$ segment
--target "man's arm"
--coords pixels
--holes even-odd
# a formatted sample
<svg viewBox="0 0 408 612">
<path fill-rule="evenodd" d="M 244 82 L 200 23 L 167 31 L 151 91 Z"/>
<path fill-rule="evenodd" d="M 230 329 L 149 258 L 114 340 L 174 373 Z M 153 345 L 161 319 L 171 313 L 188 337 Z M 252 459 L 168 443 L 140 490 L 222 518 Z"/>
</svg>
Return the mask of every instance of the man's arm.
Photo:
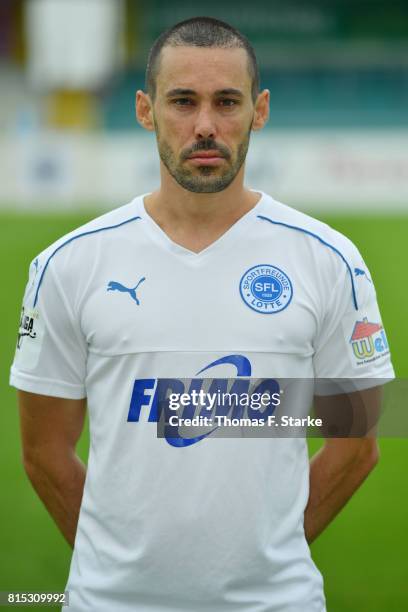
<svg viewBox="0 0 408 612">
<path fill-rule="evenodd" d="M 375 426 L 370 421 L 377 422 L 381 401 L 381 386 L 364 391 L 343 396 L 315 397 L 315 403 L 316 413 L 324 419 L 324 415 L 333 414 L 333 402 L 336 402 L 335 413 L 343 405 L 345 410 L 349 410 L 351 404 L 354 409 L 355 417 L 361 423 L 366 423 L 366 435 L 362 437 L 338 438 L 327 438 L 324 445 L 310 460 L 310 490 L 308 503 L 305 511 L 304 524 L 306 538 L 309 544 L 321 533 L 340 511 L 376 465 L 379 459 L 379 450 L 375 434 Z"/>
<path fill-rule="evenodd" d="M 72 400 L 40 395 L 19 391 L 18 397 L 19 401 L 23 459 L 24 468 L 34 488 L 71 547 L 73 548 L 86 474 L 86 468 L 75 452 L 77 442 L 83 429 L 86 406 L 86 400 Z"/>
</svg>

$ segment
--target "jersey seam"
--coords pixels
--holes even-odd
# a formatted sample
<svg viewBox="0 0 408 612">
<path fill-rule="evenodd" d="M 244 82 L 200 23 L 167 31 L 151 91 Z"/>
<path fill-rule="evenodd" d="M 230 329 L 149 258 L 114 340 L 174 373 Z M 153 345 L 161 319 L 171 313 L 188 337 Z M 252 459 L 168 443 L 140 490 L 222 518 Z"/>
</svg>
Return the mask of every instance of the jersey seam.
<svg viewBox="0 0 408 612">
<path fill-rule="evenodd" d="M 325 322 L 331 311 L 332 305 L 336 298 L 336 292 L 339 286 L 344 280 L 341 275 L 337 280 L 333 287 L 331 291 L 331 296 L 323 317 L 319 325 L 318 333 L 316 335 L 316 339 L 318 339 L 323 331 Z M 335 330 L 331 330 L 327 337 L 323 343 L 324 345 Z M 338 320 L 341 321 L 343 317 L 347 314 L 347 308 L 346 311 L 342 313 L 342 317 Z M 318 350 L 317 343 L 316 341 L 316 346 L 314 343 L 313 345 L 315 349 L 315 355 Z"/>
<path fill-rule="evenodd" d="M 278 350 L 273 350 L 267 349 L 263 350 L 258 348 L 239 348 L 235 347 L 227 349 L 224 348 L 220 349 L 215 348 L 207 349 L 189 349 L 181 350 L 177 348 L 173 349 L 174 348 L 157 347 L 145 349 L 146 348 L 139 348 L 134 351 L 127 351 L 119 353 L 105 353 L 91 348 L 87 349 L 89 353 L 105 357 L 119 357 L 127 355 L 138 355 L 144 353 L 161 353 L 165 352 L 180 353 L 214 353 L 214 352 L 222 354 L 223 353 L 227 354 L 232 351 L 237 352 L 238 351 L 244 352 L 273 354 L 296 355 L 300 357 L 309 357 L 314 355 L 314 350 L 306 353 L 293 352 Z"/>
<path fill-rule="evenodd" d="M 42 271 L 35 294 L 34 299 L 33 308 L 37 304 L 39 292 L 42 284 L 42 282 L 51 260 L 56 254 L 60 250 L 75 240 L 86 236 L 93 235 L 100 232 L 121 227 L 126 224 L 142 218 L 138 215 L 114 225 L 98 228 L 84 232 L 78 234 L 69 238 L 64 242 L 57 247 L 55 249 L 48 258 Z"/>
<path fill-rule="evenodd" d="M 282 221 L 276 221 L 270 218 L 263 215 L 256 215 L 259 219 L 267 221 L 272 224 L 277 225 L 298 231 L 303 233 L 314 238 L 337 254 L 342 260 L 346 266 L 350 276 L 352 291 L 353 302 L 355 307 L 355 310 L 359 311 L 354 281 L 353 274 L 349 263 L 341 251 L 318 235 L 318 234 L 304 228 L 286 223 Z"/>
<path fill-rule="evenodd" d="M 83 346 L 86 342 L 84 337 L 80 335 L 76 327 L 75 322 L 76 321 L 73 310 L 58 279 L 52 264 L 50 267 L 50 272 L 54 282 L 56 289 L 63 304 L 65 308 L 71 324 L 72 329 L 75 335 L 81 346 L 81 351 L 84 357 L 86 357 L 87 351 L 83 350 Z"/>
</svg>

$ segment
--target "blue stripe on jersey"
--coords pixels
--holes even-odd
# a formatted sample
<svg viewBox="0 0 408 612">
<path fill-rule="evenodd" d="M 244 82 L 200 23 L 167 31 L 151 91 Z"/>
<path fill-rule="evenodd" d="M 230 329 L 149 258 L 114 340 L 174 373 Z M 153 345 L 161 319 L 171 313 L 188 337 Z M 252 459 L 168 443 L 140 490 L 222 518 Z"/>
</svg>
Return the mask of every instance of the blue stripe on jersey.
<svg viewBox="0 0 408 612">
<path fill-rule="evenodd" d="M 126 220 L 116 225 L 108 226 L 85 232 L 79 234 L 70 238 L 54 250 L 47 260 L 40 277 L 35 296 L 33 307 L 35 307 L 37 302 L 40 288 L 46 271 L 50 261 L 56 253 L 68 244 L 75 240 L 79 238 L 97 233 L 103 231 L 117 228 L 122 226 L 128 223 L 142 218 L 140 216 L 136 216 Z"/>
<path fill-rule="evenodd" d="M 352 288 L 352 293 L 354 305 L 356 310 L 358 310 L 358 306 L 354 282 L 353 274 L 350 266 L 346 259 L 340 251 L 335 247 L 326 241 L 316 234 L 310 231 L 303 228 L 278 221 L 275 221 L 267 217 L 261 215 L 257 215 L 258 218 L 269 222 L 273 224 L 278 225 L 299 231 L 311 236 L 336 253 L 342 259 L 346 266 L 350 275 L 351 282 Z"/>
</svg>

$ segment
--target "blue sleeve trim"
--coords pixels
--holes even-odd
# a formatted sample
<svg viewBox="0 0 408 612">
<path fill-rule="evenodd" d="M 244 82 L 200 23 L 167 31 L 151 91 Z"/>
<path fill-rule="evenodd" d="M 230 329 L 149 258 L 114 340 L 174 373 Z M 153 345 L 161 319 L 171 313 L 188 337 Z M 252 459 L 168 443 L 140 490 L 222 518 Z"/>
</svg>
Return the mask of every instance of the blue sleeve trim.
<svg viewBox="0 0 408 612">
<path fill-rule="evenodd" d="M 126 224 L 136 220 L 141 219 L 140 215 L 126 220 L 116 225 L 108 226 L 85 232 L 79 234 L 70 238 L 56 248 L 48 258 L 44 267 L 41 274 L 35 295 L 33 306 L 34 307 L 36 306 L 38 299 L 39 291 L 46 271 L 51 260 L 57 252 L 70 243 L 77 239 L 82 237 L 87 236 L 98 233 L 104 231 L 113 229 L 118 228 Z"/>
<path fill-rule="evenodd" d="M 257 215 L 259 219 L 267 221 L 273 224 L 278 225 L 302 232 L 316 239 L 325 246 L 329 248 L 334 252 L 342 259 L 346 266 L 348 270 L 350 276 L 352 291 L 353 302 L 356 310 L 358 310 L 358 306 L 354 281 L 352 270 L 348 262 L 341 252 L 335 247 L 326 241 L 316 234 L 310 231 L 300 227 L 273 220 L 267 217 L 261 215 Z"/>
</svg>

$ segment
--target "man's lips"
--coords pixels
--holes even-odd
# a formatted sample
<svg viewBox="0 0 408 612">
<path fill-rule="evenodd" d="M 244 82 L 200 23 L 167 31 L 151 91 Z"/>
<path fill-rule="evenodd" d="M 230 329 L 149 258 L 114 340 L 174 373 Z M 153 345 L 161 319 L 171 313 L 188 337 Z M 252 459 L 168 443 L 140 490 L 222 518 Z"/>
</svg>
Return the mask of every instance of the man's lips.
<svg viewBox="0 0 408 612">
<path fill-rule="evenodd" d="M 224 158 L 219 152 L 215 150 L 211 151 L 206 151 L 202 150 L 204 151 L 199 151 L 195 152 L 191 155 L 187 159 L 196 165 L 217 165 L 222 162 Z"/>
</svg>

